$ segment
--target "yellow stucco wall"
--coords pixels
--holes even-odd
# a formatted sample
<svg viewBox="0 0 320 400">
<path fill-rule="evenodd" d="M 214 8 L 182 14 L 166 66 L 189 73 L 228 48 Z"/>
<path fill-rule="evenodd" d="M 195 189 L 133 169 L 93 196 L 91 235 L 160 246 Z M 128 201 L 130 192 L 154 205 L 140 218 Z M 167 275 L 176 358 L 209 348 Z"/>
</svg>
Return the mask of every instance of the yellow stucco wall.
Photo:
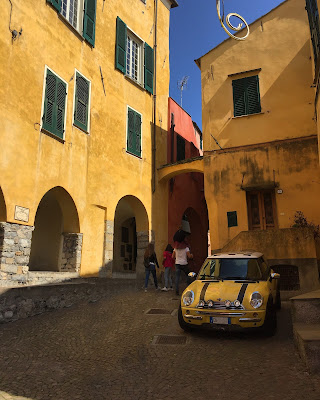
<svg viewBox="0 0 320 400">
<path fill-rule="evenodd" d="M 223 247 L 241 232 L 249 229 L 246 195 L 247 190 L 271 189 L 275 190 L 275 215 L 278 229 L 292 227 L 295 211 L 302 211 L 309 222 L 320 223 L 320 213 L 317 201 L 320 195 L 320 171 L 318 161 L 317 127 L 314 118 L 314 89 L 312 89 L 313 78 L 309 27 L 304 2 L 300 0 L 288 0 L 255 22 L 250 27 L 250 37 L 245 41 L 241 42 L 229 39 L 199 59 L 198 64 L 201 70 L 202 92 L 202 111 L 203 121 L 205 193 L 209 214 L 209 222 L 212 248 L 218 249 Z M 238 79 L 259 74 L 262 113 L 233 118 L 233 100 L 232 79 Z M 228 228 L 227 211 L 237 211 L 238 226 Z M 225 151 L 220 150 L 212 137 L 216 138 Z M 282 189 L 282 194 L 278 194 L 277 189 Z"/>
<path fill-rule="evenodd" d="M 315 137 L 296 140 L 290 142 L 286 141 L 239 149 L 231 149 L 227 152 L 212 153 L 205 156 L 205 191 L 209 212 L 209 223 L 212 246 L 216 249 L 221 248 L 242 231 L 248 230 L 248 219 L 246 195 L 246 190 L 253 188 L 261 189 L 268 188 L 275 190 L 276 212 L 277 225 L 280 229 L 289 228 L 294 224 L 294 216 L 297 211 L 302 211 L 309 222 L 320 223 L 320 211 L 316 201 L 320 195 L 320 181 L 315 177 L 320 176 L 320 168 L 318 164 L 317 139 Z M 238 226 L 228 228 L 227 212 L 237 211 Z M 277 193 L 278 188 L 282 190 L 281 194 Z"/>
<path fill-rule="evenodd" d="M 31 0 L 27 2 L 16 0 L 13 6 L 11 28 L 18 30 L 23 27 L 22 35 L 13 42 L 8 28 L 10 5 L 3 7 L 0 28 L 0 116 L 2 123 L 0 129 L 0 183 L 7 209 L 7 222 L 19 222 L 14 220 L 15 205 L 28 208 L 30 213 L 28 225 L 33 225 L 39 203 L 47 191 L 56 186 L 61 186 L 69 193 L 75 204 L 80 219 L 80 231 L 83 235 L 81 275 L 96 275 L 103 262 L 104 228 L 105 220 L 113 220 L 117 204 L 123 196 L 132 195 L 142 202 L 148 215 L 149 229 L 156 229 L 152 220 L 152 201 L 151 180 L 152 96 L 115 69 L 116 19 L 118 15 L 136 35 L 153 47 L 154 19 L 154 1 L 147 1 L 146 5 L 140 1 L 97 0 L 95 47 L 89 46 L 45 0 Z M 61 142 L 39 130 L 43 97 L 44 74 L 46 65 L 68 83 L 67 111 L 65 141 Z M 169 29 L 170 11 L 159 0 L 158 11 L 157 104 L 157 118 L 161 119 L 162 128 L 167 126 L 167 102 L 169 90 Z M 75 68 L 91 81 L 90 135 L 72 125 Z M 142 114 L 142 159 L 135 157 L 126 152 L 126 121 L 127 105 Z M 159 132 L 159 147 L 163 145 L 167 133 Z M 100 65 L 103 73 L 106 95 L 104 95 L 100 74 Z"/>
<path fill-rule="evenodd" d="M 316 130 L 313 105 L 314 93 L 311 87 L 313 82 L 309 27 L 304 2 L 300 0 L 288 0 L 265 16 L 250 25 L 250 36 L 243 42 L 228 39 L 200 59 L 201 67 L 204 150 L 213 150 L 218 148 L 211 135 L 217 139 L 222 147 L 230 147 L 314 134 Z M 233 118 L 233 102 L 232 79 L 236 79 L 259 74 L 262 114 Z M 227 75 L 234 74 L 261 68 L 260 72 L 236 75 L 231 78 Z"/>
</svg>

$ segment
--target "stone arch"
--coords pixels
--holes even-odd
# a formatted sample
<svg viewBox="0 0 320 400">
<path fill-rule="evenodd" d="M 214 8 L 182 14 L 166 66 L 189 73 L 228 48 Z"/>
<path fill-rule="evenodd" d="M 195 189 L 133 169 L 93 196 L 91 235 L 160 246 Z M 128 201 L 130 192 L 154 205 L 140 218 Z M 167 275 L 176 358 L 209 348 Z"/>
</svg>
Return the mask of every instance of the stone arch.
<svg viewBox="0 0 320 400">
<path fill-rule="evenodd" d="M 112 276 L 117 277 L 130 277 L 134 278 L 143 276 L 144 272 L 143 261 L 143 255 L 149 239 L 149 218 L 145 207 L 141 201 L 135 196 L 128 195 L 121 198 L 118 203 L 115 211 L 114 222 L 113 259 L 112 266 Z"/>
<path fill-rule="evenodd" d="M 194 257 L 190 265 L 192 269 L 197 273 L 208 254 L 208 227 L 204 226 L 204 221 L 202 221 L 200 216 L 194 208 L 188 207 L 183 214 L 182 219 L 182 227 L 186 225 L 186 221 L 189 223 L 190 233 L 187 238 L 188 243 L 190 244 L 190 248 L 192 253 Z"/>
<path fill-rule="evenodd" d="M 1 186 L 0 189 L 0 222 L 6 222 L 7 220 L 7 216 L 6 205 L 2 189 L 1 190 Z"/>
<path fill-rule="evenodd" d="M 35 228 L 32 237 L 31 251 L 29 263 L 29 269 L 33 271 L 74 272 L 79 272 L 80 266 L 82 242 L 82 235 L 80 232 L 80 227 L 78 214 L 75 203 L 69 193 L 63 188 L 59 186 L 51 189 L 44 195 L 39 203 L 34 222 Z"/>
</svg>

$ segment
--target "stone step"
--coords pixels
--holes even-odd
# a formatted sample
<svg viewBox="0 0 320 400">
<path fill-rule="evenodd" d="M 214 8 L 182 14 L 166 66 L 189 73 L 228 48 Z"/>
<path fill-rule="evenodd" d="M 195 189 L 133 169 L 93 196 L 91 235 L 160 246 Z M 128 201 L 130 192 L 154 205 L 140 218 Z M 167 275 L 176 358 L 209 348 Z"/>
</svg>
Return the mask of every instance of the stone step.
<svg viewBox="0 0 320 400">
<path fill-rule="evenodd" d="M 316 324 L 320 324 L 320 290 L 310 292 L 291 298 L 291 302 L 292 318 L 293 323 Z"/>
<path fill-rule="evenodd" d="M 294 323 L 293 326 L 293 330 L 295 343 L 299 352 L 300 356 L 311 373 L 320 373 L 320 324 L 309 324 Z"/>
</svg>

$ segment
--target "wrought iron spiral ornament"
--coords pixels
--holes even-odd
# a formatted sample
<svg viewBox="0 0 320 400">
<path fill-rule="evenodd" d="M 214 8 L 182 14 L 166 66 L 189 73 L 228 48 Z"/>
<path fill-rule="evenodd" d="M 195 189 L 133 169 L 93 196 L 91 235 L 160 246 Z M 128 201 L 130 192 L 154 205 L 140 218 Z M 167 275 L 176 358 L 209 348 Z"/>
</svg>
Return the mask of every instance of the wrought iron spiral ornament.
<svg viewBox="0 0 320 400">
<path fill-rule="evenodd" d="M 216 0 L 217 10 L 218 15 L 221 25 L 227 34 L 232 38 L 236 40 L 241 41 L 245 40 L 249 35 L 250 31 L 248 23 L 247 23 L 243 17 L 236 13 L 229 13 L 224 19 L 224 14 L 222 17 L 221 14 L 221 0 Z M 238 32 L 242 29 L 243 25 L 244 24 L 246 28 L 247 32 L 245 36 L 241 37 L 238 37 L 231 33 L 225 25 L 225 23 L 232 30 L 236 32 Z M 241 20 L 242 22 L 237 26 L 236 27 L 231 24 L 230 19 L 231 17 L 235 17 Z"/>
</svg>

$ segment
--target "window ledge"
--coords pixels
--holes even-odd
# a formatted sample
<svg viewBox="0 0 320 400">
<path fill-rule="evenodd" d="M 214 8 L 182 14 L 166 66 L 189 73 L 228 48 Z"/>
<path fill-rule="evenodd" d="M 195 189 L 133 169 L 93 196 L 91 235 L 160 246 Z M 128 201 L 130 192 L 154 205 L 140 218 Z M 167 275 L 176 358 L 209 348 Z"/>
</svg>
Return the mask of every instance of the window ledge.
<svg viewBox="0 0 320 400">
<path fill-rule="evenodd" d="M 138 156 L 133 153 L 128 151 L 127 149 L 126 152 L 127 154 L 140 160 L 142 160 L 142 156 Z"/>
<path fill-rule="evenodd" d="M 231 118 L 233 119 L 237 119 L 245 117 L 250 117 L 259 115 L 264 114 L 266 113 L 264 112 L 258 112 L 260 113 L 249 114 L 233 117 Z"/>
<path fill-rule="evenodd" d="M 140 83 L 136 81 L 128 75 L 126 73 L 125 76 L 124 74 L 125 78 L 134 84 L 139 88 L 144 91 L 146 91 L 143 85 Z"/>
<path fill-rule="evenodd" d="M 61 21 L 83 42 L 85 41 L 85 40 L 81 33 L 75 28 L 73 26 L 62 14 L 58 13 L 58 16 Z"/>
<path fill-rule="evenodd" d="M 73 122 L 73 127 L 74 127 L 87 135 L 90 135 L 90 132 L 83 129 L 74 123 Z"/>
<path fill-rule="evenodd" d="M 43 128 L 41 128 L 40 132 L 41 132 L 52 138 L 57 140 L 59 142 L 63 144 L 65 143 L 65 139 L 63 139 L 59 137 L 47 130 Z"/>
</svg>

